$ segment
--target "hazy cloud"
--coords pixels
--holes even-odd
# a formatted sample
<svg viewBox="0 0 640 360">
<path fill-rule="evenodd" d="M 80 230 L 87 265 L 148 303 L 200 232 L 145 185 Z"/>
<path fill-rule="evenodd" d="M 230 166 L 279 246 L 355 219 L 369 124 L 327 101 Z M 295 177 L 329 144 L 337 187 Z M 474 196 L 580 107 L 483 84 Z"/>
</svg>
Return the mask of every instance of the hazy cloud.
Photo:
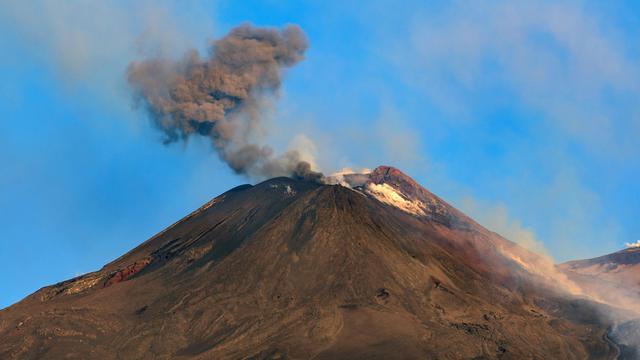
<svg viewBox="0 0 640 360">
<path fill-rule="evenodd" d="M 43 0 L 39 1 L 4 1 L 0 3 L 0 29 L 15 35 L 34 58 L 43 61 L 45 65 L 52 66 L 56 75 L 64 86 L 86 86 L 93 90 L 122 95 L 123 83 L 122 71 L 136 54 L 172 54 L 181 52 L 192 44 L 192 40 L 213 35 L 213 26 L 209 12 L 213 10 L 198 3 L 180 3 L 180 11 L 176 11 L 177 1 L 156 2 L 146 0 L 133 2 L 113 0 L 108 2 L 90 1 L 63 1 Z"/>
<path fill-rule="evenodd" d="M 542 241 L 537 239 L 533 229 L 524 226 L 521 221 L 510 216 L 506 205 L 502 204 L 492 205 L 484 203 L 480 203 L 472 198 L 468 197 L 461 202 L 462 211 L 463 210 L 484 226 L 489 229 L 514 242 L 528 250 L 549 258 L 550 256 Z"/>
<path fill-rule="evenodd" d="M 597 151 L 607 151 L 618 156 L 637 151 L 636 140 L 632 135 L 640 130 L 640 107 L 637 100 L 640 94 L 640 65 L 618 32 L 592 9 L 588 9 L 576 2 L 528 1 L 498 1 L 478 2 L 456 1 L 436 10 L 416 11 L 408 31 L 408 40 L 399 44 L 389 55 L 405 74 L 408 81 L 423 90 L 432 103 L 459 118 L 471 118 L 469 108 L 501 101 L 500 97 L 513 96 L 523 105 L 543 114 L 548 123 Z"/>
</svg>

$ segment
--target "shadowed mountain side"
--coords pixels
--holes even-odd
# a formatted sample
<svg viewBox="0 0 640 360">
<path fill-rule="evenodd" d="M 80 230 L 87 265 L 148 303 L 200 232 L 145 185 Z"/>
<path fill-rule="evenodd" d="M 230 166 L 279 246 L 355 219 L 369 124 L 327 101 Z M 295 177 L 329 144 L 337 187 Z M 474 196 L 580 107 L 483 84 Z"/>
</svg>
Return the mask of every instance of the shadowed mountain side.
<svg viewBox="0 0 640 360">
<path fill-rule="evenodd" d="M 551 353 L 558 359 L 613 358 L 618 350 L 604 338 L 608 325 L 600 322 L 590 301 L 572 300 L 557 289 L 543 287 L 535 277 L 505 256 L 500 247 L 518 247 L 481 227 L 438 198 L 434 206 L 450 219 L 411 214 L 356 189 L 277 177 L 255 186 L 243 186 L 232 189 L 100 270 L 42 289 L 0 313 L 0 358 L 102 358 L 301 359 L 397 359 L 548 358 Z M 392 183 L 407 175 L 398 173 L 380 183 Z"/>
</svg>

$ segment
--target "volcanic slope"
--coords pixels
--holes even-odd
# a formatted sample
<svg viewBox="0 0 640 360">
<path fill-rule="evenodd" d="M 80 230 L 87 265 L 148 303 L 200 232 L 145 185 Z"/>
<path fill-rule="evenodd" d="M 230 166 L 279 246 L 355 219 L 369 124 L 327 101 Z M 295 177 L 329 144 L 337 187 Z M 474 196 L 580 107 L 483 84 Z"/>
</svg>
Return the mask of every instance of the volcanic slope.
<svg viewBox="0 0 640 360">
<path fill-rule="evenodd" d="M 621 358 L 636 359 L 640 358 L 640 317 L 636 314 L 640 314 L 640 247 L 631 247 L 626 249 L 610 254 L 591 259 L 570 261 L 559 265 L 558 268 L 566 274 L 568 278 L 594 297 L 619 307 L 635 311 L 635 318 L 617 323 L 610 335 L 615 340 L 619 343 L 622 350 Z"/>
<path fill-rule="evenodd" d="M 379 167 L 351 188 L 277 177 L 254 186 L 244 185 L 224 193 L 180 221 L 98 271 L 44 288 L 0 312 L 0 359 L 46 358 L 167 359 L 540 359 L 612 359 L 618 351 L 604 336 L 608 325 L 597 320 L 592 302 L 572 298 L 544 284 L 540 277 L 527 270 L 522 259 L 535 256 L 474 222 L 394 168 Z"/>
<path fill-rule="evenodd" d="M 591 259 L 570 261 L 559 265 L 559 269 L 584 289 L 608 302 L 627 308 L 633 308 L 640 313 L 640 305 L 638 299 L 640 295 L 640 247 L 632 247 L 614 253 Z"/>
</svg>

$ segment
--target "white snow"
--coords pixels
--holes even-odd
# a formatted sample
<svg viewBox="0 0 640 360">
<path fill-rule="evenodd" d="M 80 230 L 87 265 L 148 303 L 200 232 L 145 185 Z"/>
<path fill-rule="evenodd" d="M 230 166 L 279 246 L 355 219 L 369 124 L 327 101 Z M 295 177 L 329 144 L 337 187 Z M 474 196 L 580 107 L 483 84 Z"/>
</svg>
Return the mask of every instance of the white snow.
<svg viewBox="0 0 640 360">
<path fill-rule="evenodd" d="M 285 192 L 287 195 L 291 195 L 292 196 L 296 194 L 296 191 L 292 189 L 293 188 L 289 185 L 286 185 L 285 188 Z"/>
<path fill-rule="evenodd" d="M 382 202 L 396 207 L 406 212 L 417 215 L 425 215 L 425 209 L 426 207 L 424 203 L 418 200 L 407 199 L 402 193 L 398 192 L 395 188 L 390 185 L 385 183 L 381 184 L 367 183 L 365 187 L 364 191 Z"/>
<path fill-rule="evenodd" d="M 635 241 L 637 242 L 631 243 L 625 243 L 625 246 L 629 248 L 636 248 L 640 247 L 640 240 Z"/>
<path fill-rule="evenodd" d="M 270 188 L 275 189 L 283 189 L 283 193 L 287 196 L 292 196 L 296 195 L 297 192 L 289 185 L 273 184 L 272 185 L 271 183 Z"/>
</svg>

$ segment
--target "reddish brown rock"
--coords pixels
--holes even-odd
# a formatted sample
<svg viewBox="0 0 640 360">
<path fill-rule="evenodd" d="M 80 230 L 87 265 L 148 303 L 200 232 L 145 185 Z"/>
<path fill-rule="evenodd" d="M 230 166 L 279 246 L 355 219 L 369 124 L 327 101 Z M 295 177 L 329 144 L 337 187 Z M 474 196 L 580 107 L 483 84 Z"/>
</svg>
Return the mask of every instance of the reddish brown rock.
<svg viewBox="0 0 640 360">
<path fill-rule="evenodd" d="M 134 275 L 138 273 L 151 263 L 152 259 L 150 258 L 145 258 L 127 266 L 124 268 L 116 271 L 112 273 L 104 284 L 104 287 L 108 287 L 112 285 L 129 279 Z"/>
</svg>

